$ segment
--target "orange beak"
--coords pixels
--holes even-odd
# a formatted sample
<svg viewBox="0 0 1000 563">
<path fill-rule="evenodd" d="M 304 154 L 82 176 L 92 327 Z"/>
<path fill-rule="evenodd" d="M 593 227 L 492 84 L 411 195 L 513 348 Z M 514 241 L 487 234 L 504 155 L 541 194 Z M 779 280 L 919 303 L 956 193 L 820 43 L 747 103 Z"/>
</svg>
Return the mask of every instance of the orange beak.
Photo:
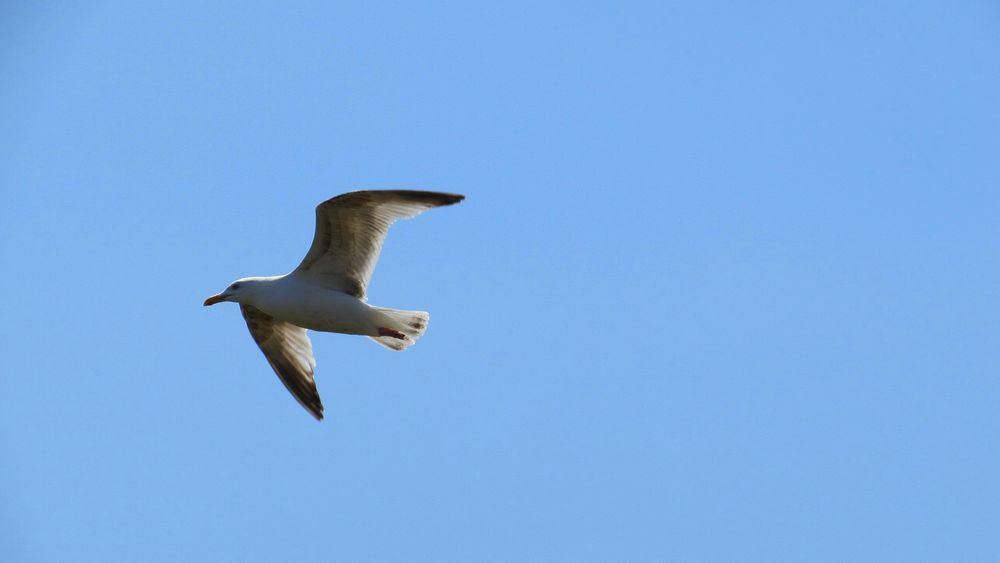
<svg viewBox="0 0 1000 563">
<path fill-rule="evenodd" d="M 209 306 L 226 300 L 224 294 L 218 294 L 207 298 L 203 305 L 205 306 Z"/>
</svg>

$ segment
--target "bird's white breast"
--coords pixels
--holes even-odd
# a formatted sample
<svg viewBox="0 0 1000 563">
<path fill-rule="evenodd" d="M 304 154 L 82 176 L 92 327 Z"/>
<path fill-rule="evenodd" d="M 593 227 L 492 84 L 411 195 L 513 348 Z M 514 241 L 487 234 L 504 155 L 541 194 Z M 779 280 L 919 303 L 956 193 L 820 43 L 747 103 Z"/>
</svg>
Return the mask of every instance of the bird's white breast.
<svg viewBox="0 0 1000 563">
<path fill-rule="evenodd" d="M 275 318 L 305 328 L 318 331 L 366 335 L 378 335 L 378 329 L 374 321 L 375 313 L 369 305 L 351 295 L 317 286 L 297 277 L 293 273 L 273 280 L 264 287 L 260 288 L 255 296 L 253 305 Z"/>
</svg>

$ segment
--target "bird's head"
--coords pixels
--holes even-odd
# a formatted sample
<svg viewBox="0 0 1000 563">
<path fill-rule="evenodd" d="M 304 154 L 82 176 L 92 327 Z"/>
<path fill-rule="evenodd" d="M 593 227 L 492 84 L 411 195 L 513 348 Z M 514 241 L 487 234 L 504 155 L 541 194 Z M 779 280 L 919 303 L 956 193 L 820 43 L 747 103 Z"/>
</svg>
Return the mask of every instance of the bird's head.
<svg viewBox="0 0 1000 563">
<path fill-rule="evenodd" d="M 256 280 L 249 278 L 245 278 L 236 281 L 229 285 L 225 290 L 218 294 L 208 297 L 204 302 L 204 306 L 208 306 L 225 301 L 243 303 L 255 284 Z"/>
</svg>

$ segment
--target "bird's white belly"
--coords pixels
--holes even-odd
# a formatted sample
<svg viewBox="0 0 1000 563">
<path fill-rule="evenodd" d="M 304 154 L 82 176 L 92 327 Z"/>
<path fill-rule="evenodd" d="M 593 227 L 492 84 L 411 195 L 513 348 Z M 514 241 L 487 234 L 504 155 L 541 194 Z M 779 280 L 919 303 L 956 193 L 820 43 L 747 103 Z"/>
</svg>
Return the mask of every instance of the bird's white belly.
<svg viewBox="0 0 1000 563">
<path fill-rule="evenodd" d="M 376 312 L 369 305 L 354 297 L 340 292 L 302 283 L 287 283 L 262 298 L 256 306 L 273 317 L 301 327 L 317 331 L 375 336 L 379 333 L 375 321 Z"/>
</svg>

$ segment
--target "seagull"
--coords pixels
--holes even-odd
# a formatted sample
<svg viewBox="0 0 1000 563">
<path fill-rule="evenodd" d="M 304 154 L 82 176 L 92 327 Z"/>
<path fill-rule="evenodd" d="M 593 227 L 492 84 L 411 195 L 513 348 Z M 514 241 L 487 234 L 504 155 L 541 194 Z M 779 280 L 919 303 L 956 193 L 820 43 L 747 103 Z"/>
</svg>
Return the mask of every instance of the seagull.
<svg viewBox="0 0 1000 563">
<path fill-rule="evenodd" d="M 207 298 L 204 307 L 227 301 L 238 303 L 252 337 L 279 378 L 302 406 L 318 420 L 323 420 L 323 407 L 314 379 L 315 361 L 307 330 L 366 336 L 388 349 L 401 352 L 412 345 L 426 330 L 429 318 L 428 312 L 375 307 L 367 303 L 366 290 L 389 228 L 397 219 L 414 217 L 428 209 L 456 204 L 464 199 L 464 195 L 414 190 L 371 190 L 345 193 L 316 206 L 316 227 L 312 244 L 299 266 L 290 273 L 282 276 L 248 277 L 236 280 L 222 292 Z"/>
</svg>

